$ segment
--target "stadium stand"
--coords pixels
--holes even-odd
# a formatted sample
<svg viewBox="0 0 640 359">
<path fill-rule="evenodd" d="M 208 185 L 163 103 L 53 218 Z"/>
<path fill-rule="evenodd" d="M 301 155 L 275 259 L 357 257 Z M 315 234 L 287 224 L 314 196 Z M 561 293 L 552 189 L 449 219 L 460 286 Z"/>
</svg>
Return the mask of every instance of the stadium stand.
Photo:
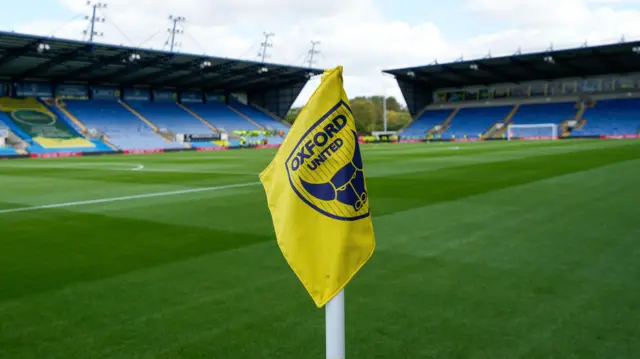
<svg viewBox="0 0 640 359">
<path fill-rule="evenodd" d="M 127 101 L 127 104 L 160 128 L 166 128 L 176 133 L 211 133 L 213 129 L 181 108 L 177 103 L 165 102 L 160 103 L 145 101 Z"/>
<path fill-rule="evenodd" d="M 573 130 L 571 134 L 573 136 L 616 135 L 621 135 L 638 134 L 640 131 L 640 99 L 614 99 L 598 101 L 593 108 L 588 108 L 584 115 L 586 122 L 582 128 Z"/>
<path fill-rule="evenodd" d="M 546 123 L 557 124 L 559 125 L 565 121 L 574 119 L 577 113 L 576 102 L 562 102 L 558 103 L 522 104 L 512 119 L 512 123 L 520 125 L 528 125 Z M 544 128 L 531 128 L 526 130 L 526 136 L 549 136 L 549 130 Z"/>
<path fill-rule="evenodd" d="M 7 147 L 0 147 L 0 156 L 11 156 L 19 154 L 15 151 L 15 149 Z"/>
<path fill-rule="evenodd" d="M 452 113 L 453 110 L 448 109 L 446 110 L 427 110 L 423 112 L 420 116 L 407 127 L 402 131 L 402 138 L 408 138 L 417 136 L 424 137 L 426 132 L 438 125 L 442 125 Z"/>
<path fill-rule="evenodd" d="M 173 149 L 186 148 L 183 144 L 176 143 L 165 139 L 154 131 L 148 124 L 142 121 L 117 101 L 107 100 L 65 100 L 66 109 L 81 121 L 89 128 L 95 129 L 105 134 L 111 143 L 123 150 Z"/>
<path fill-rule="evenodd" d="M 0 109 L 5 115 L 1 122 L 28 144 L 27 151 L 31 153 L 76 152 L 108 152 L 113 150 L 101 141 L 87 139 L 79 133 L 62 117 L 51 111 L 46 104 L 35 98 L 16 98 L 2 97 L 0 101 Z"/>
<path fill-rule="evenodd" d="M 477 138 L 497 122 L 503 122 L 514 106 L 497 106 L 495 107 L 478 107 L 462 108 L 453 118 L 450 123 L 451 127 L 443 133 L 442 137 L 447 139 L 452 138 L 464 138 L 465 136 L 471 138 Z"/>
<path fill-rule="evenodd" d="M 254 121 L 259 125 L 267 129 L 288 131 L 289 127 L 283 123 L 274 119 L 266 113 L 252 106 L 244 104 L 238 101 L 231 101 L 231 107 L 232 107 Z"/>
<path fill-rule="evenodd" d="M 476 136 L 482 131 L 485 139 L 505 138 L 504 131 L 507 127 L 482 113 L 487 106 L 511 106 L 513 111 L 502 120 L 502 124 L 530 125 L 527 135 L 520 138 L 538 138 L 549 137 L 549 127 L 545 124 L 557 124 L 562 137 L 598 137 L 612 135 L 618 137 L 637 137 L 640 125 L 637 119 L 640 106 L 640 64 L 638 60 L 640 41 L 621 42 L 598 46 L 588 46 L 529 53 L 520 53 L 443 63 L 386 70 L 384 72 L 394 76 L 403 95 L 409 111 L 416 120 L 404 130 L 403 135 L 411 134 L 424 135 L 425 128 L 420 128 L 422 113 L 425 109 L 461 109 L 446 127 L 443 137 Z"/>
<path fill-rule="evenodd" d="M 205 104 L 197 103 L 182 104 L 185 106 L 220 130 L 225 130 L 229 131 L 236 130 L 255 130 L 260 128 L 243 117 L 221 102 L 210 102 Z"/>
<path fill-rule="evenodd" d="M 0 31 L 0 96 L 5 114 L 0 114 L 0 124 L 10 130 L 11 146 L 2 149 L 2 154 L 16 151 L 20 154 L 58 152 L 113 152 L 119 150 L 186 149 L 190 147 L 238 145 L 235 129 L 252 131 L 268 128 L 286 132 L 287 127 L 278 122 L 286 113 L 311 77 L 324 73 L 322 69 L 292 66 L 182 53 L 173 53 L 130 47 L 101 44 Z M 255 108 L 238 104 L 235 109 L 226 105 L 232 96 L 239 96 L 260 107 Z M 198 135 L 183 138 L 191 140 L 203 134 L 206 141 L 187 144 L 176 143 L 180 134 Z M 224 142 L 215 139 L 228 138 L 220 132 L 228 132 L 229 140 Z M 269 138 L 271 143 L 278 143 L 282 138 Z M 197 103 L 206 100 L 207 104 Z"/>
</svg>

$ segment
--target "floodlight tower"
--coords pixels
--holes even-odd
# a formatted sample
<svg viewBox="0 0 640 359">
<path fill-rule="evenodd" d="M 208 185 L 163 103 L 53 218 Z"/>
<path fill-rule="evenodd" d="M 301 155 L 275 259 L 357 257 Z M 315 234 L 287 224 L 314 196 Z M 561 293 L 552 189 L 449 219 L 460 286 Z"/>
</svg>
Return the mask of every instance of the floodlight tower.
<svg viewBox="0 0 640 359">
<path fill-rule="evenodd" d="M 171 15 L 170 14 L 169 19 L 172 23 L 172 27 L 167 29 L 167 30 L 170 34 L 171 38 L 169 43 L 170 47 L 170 51 L 173 52 L 175 47 L 180 45 L 181 44 L 175 42 L 175 35 L 179 35 L 184 33 L 184 30 L 178 28 L 178 23 L 181 23 L 186 22 L 186 18 L 182 16 L 177 16 Z"/>
<path fill-rule="evenodd" d="M 264 32 L 263 34 L 265 38 L 264 42 L 261 43 L 261 47 L 262 49 L 258 56 L 261 57 L 261 62 L 264 64 L 266 58 L 268 57 L 267 52 L 267 48 L 272 48 L 274 43 L 270 43 L 269 40 L 270 38 L 275 36 L 275 34 L 271 32 Z"/>
<path fill-rule="evenodd" d="M 312 68 L 314 63 L 314 56 L 321 53 L 320 52 L 319 50 L 316 50 L 316 47 L 322 43 L 319 41 L 312 40 L 311 43 L 312 46 L 308 53 L 309 58 L 308 65 L 309 68 Z"/>
<path fill-rule="evenodd" d="M 95 29 L 95 23 L 104 23 L 106 18 L 97 16 L 97 9 L 107 9 L 107 3 L 103 2 L 99 2 L 88 0 L 85 5 L 92 7 L 92 15 L 88 16 L 85 16 L 85 20 L 88 20 L 90 23 L 89 30 L 85 30 L 82 32 L 86 35 L 89 35 L 89 42 L 92 43 L 94 39 L 94 36 L 104 36 L 104 32 L 97 32 Z"/>
</svg>

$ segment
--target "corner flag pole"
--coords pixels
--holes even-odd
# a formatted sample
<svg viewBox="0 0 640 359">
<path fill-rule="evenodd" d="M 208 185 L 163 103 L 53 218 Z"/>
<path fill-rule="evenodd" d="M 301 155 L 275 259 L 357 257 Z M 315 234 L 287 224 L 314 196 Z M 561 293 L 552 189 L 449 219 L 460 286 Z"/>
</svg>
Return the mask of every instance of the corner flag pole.
<svg viewBox="0 0 640 359">
<path fill-rule="evenodd" d="M 345 313 L 344 288 L 342 291 L 328 302 L 325 309 L 326 313 L 326 359 L 345 359 Z"/>
</svg>

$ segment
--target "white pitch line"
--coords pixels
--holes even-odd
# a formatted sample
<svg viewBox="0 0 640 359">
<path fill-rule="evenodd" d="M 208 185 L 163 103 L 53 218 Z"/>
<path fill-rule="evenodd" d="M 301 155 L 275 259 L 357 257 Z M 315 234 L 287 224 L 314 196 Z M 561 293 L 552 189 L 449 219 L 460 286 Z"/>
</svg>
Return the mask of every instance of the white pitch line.
<svg viewBox="0 0 640 359">
<path fill-rule="evenodd" d="M 7 209 L 0 210 L 0 214 L 32 211 L 46 209 L 51 209 L 85 205 L 105 203 L 130 200 L 177 195 L 213 191 L 236 188 L 248 187 L 260 184 L 260 182 L 251 182 L 247 183 L 227 185 L 192 189 L 153 193 L 100 199 L 81 201 L 53 204 L 28 207 Z"/>
</svg>

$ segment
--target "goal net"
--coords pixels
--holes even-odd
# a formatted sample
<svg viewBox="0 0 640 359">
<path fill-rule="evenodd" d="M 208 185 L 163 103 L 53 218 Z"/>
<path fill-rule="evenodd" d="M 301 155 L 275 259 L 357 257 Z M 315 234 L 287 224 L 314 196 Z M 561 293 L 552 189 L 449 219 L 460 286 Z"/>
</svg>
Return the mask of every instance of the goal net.
<svg viewBox="0 0 640 359">
<path fill-rule="evenodd" d="M 533 140 L 553 140 L 558 139 L 558 124 L 510 124 L 507 129 L 507 136 L 508 140 L 516 139 Z"/>
</svg>

